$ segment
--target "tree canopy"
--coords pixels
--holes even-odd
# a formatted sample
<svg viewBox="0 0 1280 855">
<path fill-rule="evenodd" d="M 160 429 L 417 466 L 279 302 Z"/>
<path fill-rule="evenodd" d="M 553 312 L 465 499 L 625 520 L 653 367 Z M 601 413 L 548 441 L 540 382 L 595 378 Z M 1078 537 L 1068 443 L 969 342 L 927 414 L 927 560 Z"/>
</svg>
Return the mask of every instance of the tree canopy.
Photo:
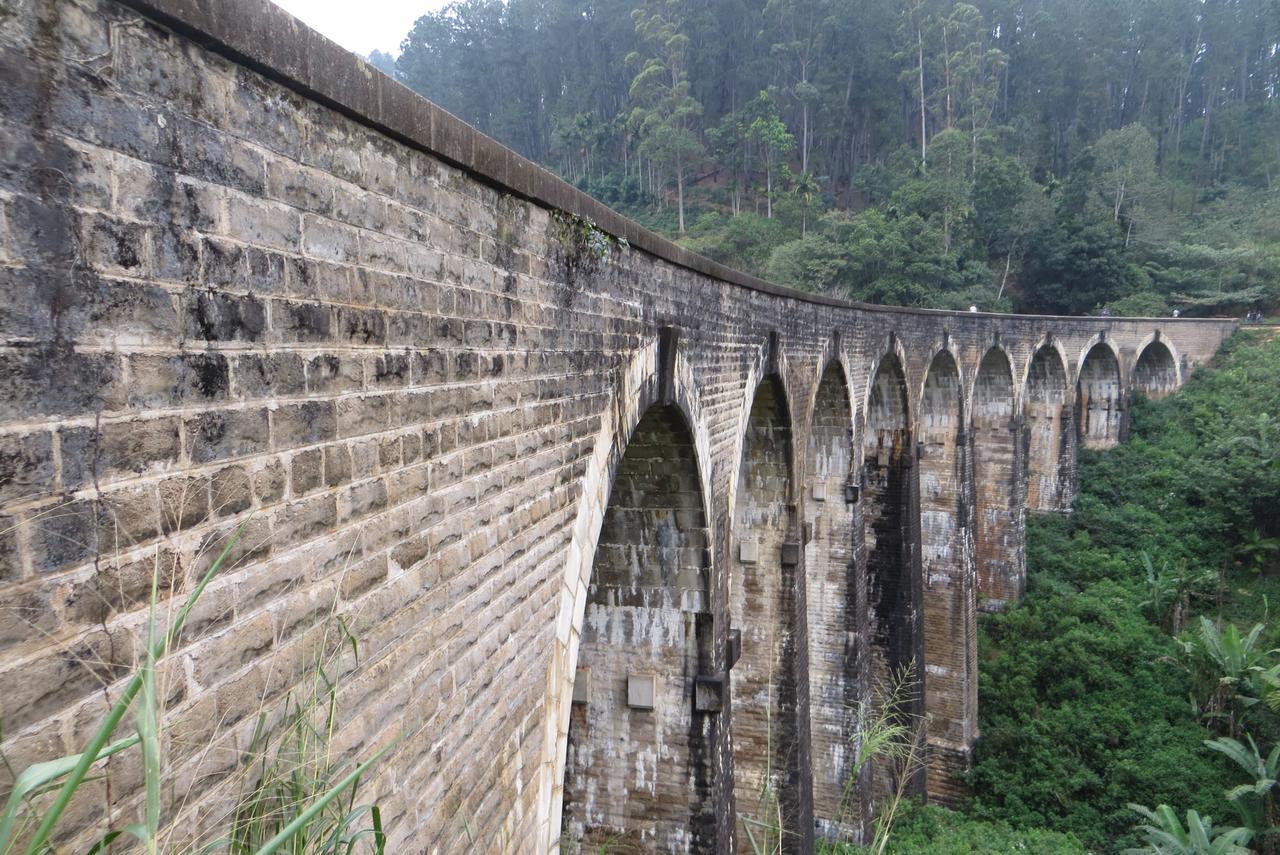
<svg viewBox="0 0 1280 855">
<path fill-rule="evenodd" d="M 1232 312 L 1280 304 L 1280 230 L 1276 214 L 1280 166 L 1280 0 L 529 0 L 459 0 L 416 21 L 393 68 L 385 54 L 377 64 L 449 110 L 639 221 L 713 257 L 799 286 L 851 297 L 921 305 L 1071 312 L 1142 306 L 1148 311 Z"/>
</svg>

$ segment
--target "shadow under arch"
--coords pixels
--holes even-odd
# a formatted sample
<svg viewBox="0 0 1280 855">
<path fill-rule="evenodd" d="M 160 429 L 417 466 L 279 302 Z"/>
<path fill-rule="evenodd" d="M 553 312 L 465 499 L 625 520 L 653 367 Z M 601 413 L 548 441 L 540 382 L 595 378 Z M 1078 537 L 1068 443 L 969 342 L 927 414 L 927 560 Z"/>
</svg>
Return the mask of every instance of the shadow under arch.
<svg viewBox="0 0 1280 855">
<path fill-rule="evenodd" d="M 970 750 L 977 732 L 976 601 L 967 485 L 968 479 L 963 426 L 964 404 L 960 371 L 953 353 L 942 349 L 931 359 L 921 392 L 917 432 L 920 553 L 922 580 L 923 682 L 927 745 L 926 793 L 932 802 L 957 803 L 965 793 L 954 776 L 969 767 Z"/>
<path fill-rule="evenodd" d="M 710 474 L 706 463 L 711 460 L 710 443 L 691 367 L 672 338 L 660 337 L 635 353 L 620 371 L 609 409 L 605 412 L 588 467 L 581 481 L 583 488 L 565 561 L 543 713 L 543 739 L 538 782 L 539 851 L 552 854 L 560 852 L 568 739 L 580 643 L 583 635 L 590 577 L 600 536 L 616 477 L 624 463 L 625 453 L 642 418 L 655 406 L 676 410 L 691 435 L 702 517 L 707 523 L 707 541 L 714 543 L 716 523 L 711 504 Z"/>
<path fill-rule="evenodd" d="M 586 846 L 621 845 L 694 852 L 714 852 L 715 818 L 711 789 L 713 748 L 711 715 L 695 707 L 695 679 L 711 672 L 712 641 L 710 531 L 703 501 L 692 434 L 678 407 L 658 403 L 648 409 L 635 428 L 615 476 L 595 551 L 580 644 L 567 746 L 563 812 L 565 827 L 573 839 Z"/>
<path fill-rule="evenodd" d="M 914 675 L 915 687 L 909 689 L 908 711 L 918 716 L 923 713 L 920 685 L 923 659 L 921 623 L 921 582 L 916 551 L 919 540 L 914 451 L 905 367 L 895 347 L 881 358 L 870 378 L 865 407 L 862 437 L 863 476 L 862 513 L 869 620 L 870 678 L 872 686 L 883 687 L 898 681 L 908 671 Z M 901 786 L 917 792 L 924 784 L 917 775 L 910 781 L 893 780 L 891 770 L 881 765 L 873 769 L 872 796 L 878 798 Z"/>
<path fill-rule="evenodd" d="M 1075 456 L 1074 410 L 1068 384 L 1066 362 L 1061 352 L 1052 342 L 1046 341 L 1035 350 L 1028 367 L 1023 396 L 1025 417 L 1028 435 L 1027 470 L 1027 508 L 1031 511 L 1064 511 L 1070 508 Z"/>
<path fill-rule="evenodd" d="M 855 476 L 854 412 L 846 369 L 837 356 L 826 358 L 816 385 L 806 455 L 804 509 L 811 536 L 805 548 L 805 578 L 814 813 L 819 832 L 828 839 L 859 839 L 869 815 L 869 776 L 865 773 L 853 780 L 859 707 L 867 698 L 868 658 L 861 631 L 866 625 L 866 584 L 858 559 L 861 545 L 861 516 L 854 492 L 859 486 Z"/>
<path fill-rule="evenodd" d="M 1178 361 L 1171 345 L 1156 333 L 1141 346 L 1134 367 L 1132 385 L 1134 391 L 1154 400 L 1164 397 L 1176 391 L 1181 381 Z"/>
<path fill-rule="evenodd" d="M 1018 599 L 1025 589 L 1024 521 L 1023 481 L 1021 477 L 1022 429 L 1016 411 L 1016 393 L 1011 360 L 1003 348 L 992 346 L 984 355 L 975 377 L 972 401 L 972 432 L 976 570 L 980 595 L 986 608 L 999 608 Z"/>
<path fill-rule="evenodd" d="M 1106 449 L 1114 446 L 1123 438 L 1125 427 L 1124 387 L 1118 354 L 1107 341 L 1098 339 L 1082 355 L 1078 374 L 1076 395 L 1079 441 L 1085 448 Z"/>
<path fill-rule="evenodd" d="M 759 840 L 762 826 L 774 825 L 780 813 L 785 832 L 804 834 L 798 817 L 803 806 L 801 773 L 807 770 L 800 719 L 796 579 L 800 561 L 796 514 L 792 504 L 795 467 L 792 422 L 781 372 L 772 371 L 755 385 L 742 436 L 733 511 L 733 542 L 730 561 L 729 611 L 731 625 L 741 632 L 741 656 L 730 672 L 732 705 L 730 727 L 733 747 L 734 797 L 740 837 L 749 832 Z"/>
</svg>

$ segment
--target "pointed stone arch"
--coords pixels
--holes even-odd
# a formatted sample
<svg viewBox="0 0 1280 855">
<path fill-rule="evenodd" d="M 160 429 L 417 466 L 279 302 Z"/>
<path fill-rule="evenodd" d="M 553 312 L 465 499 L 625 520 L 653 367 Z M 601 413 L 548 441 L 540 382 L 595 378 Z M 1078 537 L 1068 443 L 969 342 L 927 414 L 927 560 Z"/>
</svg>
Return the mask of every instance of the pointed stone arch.
<svg viewBox="0 0 1280 855">
<path fill-rule="evenodd" d="M 672 330 L 665 330 L 619 369 L 610 409 L 601 424 L 592 456 L 583 479 L 583 493 L 578 508 L 563 574 L 554 646 L 551 652 L 544 709 L 541 766 L 539 777 L 538 810 L 541 852 L 560 852 L 568 740 L 580 645 L 583 636 L 589 585 L 598 541 L 615 479 L 631 438 L 643 416 L 655 405 L 674 405 L 691 432 L 697 465 L 697 476 L 709 538 L 714 542 L 716 521 L 711 509 L 711 485 L 706 461 L 711 459 L 710 442 L 692 370 Z"/>
<path fill-rule="evenodd" d="M 871 685 L 885 685 L 909 668 L 919 677 L 922 666 L 921 589 L 917 560 L 918 528 L 914 445 L 912 440 L 909 398 L 904 363 L 893 350 L 881 358 L 870 377 L 863 417 L 863 532 L 868 593 L 870 668 Z M 902 782 L 891 780 L 884 768 L 874 770 L 873 792 L 878 798 L 898 785 L 917 789 L 921 781 Z M 920 693 L 914 691 L 910 711 L 922 713 Z"/>
<path fill-rule="evenodd" d="M 1029 364 L 1023 394 L 1025 417 L 1028 432 L 1027 481 L 1027 508 L 1033 511 L 1057 511 L 1069 509 L 1074 468 L 1075 446 L 1074 410 L 1068 382 L 1066 362 L 1060 350 L 1049 340 L 1036 349 Z"/>
<path fill-rule="evenodd" d="M 1078 433 L 1081 445 L 1086 448 L 1103 449 L 1116 445 L 1123 437 L 1126 418 L 1123 381 L 1118 354 L 1107 341 L 1098 338 L 1082 355 L 1078 373 L 1077 392 Z"/>
<path fill-rule="evenodd" d="M 1021 420 L 1016 412 L 1016 397 L 1011 360 L 1005 350 L 995 345 L 985 353 L 976 373 L 972 396 L 972 433 L 975 524 L 975 553 L 979 592 L 984 608 L 998 608 L 1019 598 L 1025 586 L 1023 481 L 1020 476 Z"/>
<path fill-rule="evenodd" d="M 975 591 L 967 487 L 968 479 L 961 375 L 956 357 L 945 349 L 934 355 L 925 377 L 917 410 L 919 525 L 923 619 L 923 681 L 927 736 L 926 790 L 931 801 L 957 802 L 964 794 L 954 775 L 968 768 L 970 751 L 977 731 Z"/>
<path fill-rule="evenodd" d="M 801 804 L 799 780 L 802 766 L 797 687 L 796 576 L 801 559 L 793 500 L 794 459 L 792 445 L 793 428 L 784 385 L 779 373 L 770 373 L 756 386 L 743 433 L 734 503 L 729 609 L 731 625 L 741 633 L 741 655 L 731 672 L 731 738 L 733 746 L 734 798 L 741 836 L 743 823 L 782 813 L 784 828 L 795 830 Z"/>
<path fill-rule="evenodd" d="M 1152 399 L 1158 399 L 1173 393 L 1177 389 L 1181 382 L 1178 360 L 1172 346 L 1157 333 L 1140 347 L 1134 370 L 1132 386 L 1134 391 Z"/>
<path fill-rule="evenodd" d="M 854 411 L 844 364 L 834 358 L 827 361 L 817 384 L 807 447 L 807 490 L 804 497 L 805 518 L 812 532 L 805 553 L 810 708 L 814 811 L 820 831 L 827 837 L 856 835 L 867 818 L 868 776 L 852 782 L 858 704 L 866 698 L 868 658 L 860 643 L 866 622 L 866 582 L 857 560 L 861 537 L 853 440 Z"/>
<path fill-rule="evenodd" d="M 636 426 L 616 473 L 595 550 L 577 664 L 567 747 L 563 810 L 565 829 L 586 848 L 607 844 L 696 852 L 714 852 L 715 820 L 711 789 L 713 749 L 710 714 L 695 708 L 695 678 L 710 672 L 712 635 L 710 527 L 705 513 L 697 455 L 691 430 L 677 406 L 659 404 L 649 408 Z"/>
</svg>

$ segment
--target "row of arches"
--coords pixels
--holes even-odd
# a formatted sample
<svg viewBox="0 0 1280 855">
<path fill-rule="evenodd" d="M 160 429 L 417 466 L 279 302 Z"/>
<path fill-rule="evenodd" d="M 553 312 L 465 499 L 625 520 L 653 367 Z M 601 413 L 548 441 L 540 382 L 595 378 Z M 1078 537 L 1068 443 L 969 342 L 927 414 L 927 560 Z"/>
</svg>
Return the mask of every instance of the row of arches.
<svg viewBox="0 0 1280 855">
<path fill-rule="evenodd" d="M 653 402 L 637 423 L 616 467 L 591 561 L 563 759 L 562 821 L 566 836 L 590 850 L 713 852 L 727 830 L 714 782 L 731 767 L 730 810 L 740 844 L 774 826 L 790 829 L 799 849 L 814 831 L 857 830 L 878 794 L 905 785 L 945 800 L 958 794 L 954 773 L 965 767 L 977 732 L 976 611 L 1018 597 L 1024 578 L 1023 509 L 1062 509 L 1071 501 L 1075 448 L 1116 443 L 1124 427 L 1125 393 L 1115 352 L 1101 340 L 1085 351 L 1071 391 L 1061 350 L 1048 341 L 1032 355 L 1018 395 L 1013 365 L 999 346 L 988 349 L 968 385 L 951 350 L 940 348 L 926 370 L 914 407 L 901 352 L 892 347 L 870 374 L 859 427 L 848 376 L 838 359 L 829 359 L 817 383 L 803 448 L 797 448 L 783 371 L 769 370 L 754 388 L 742 431 L 729 523 L 727 575 L 716 572 L 708 490 L 695 436 L 696 417 L 671 399 Z M 909 670 L 916 682 L 910 710 L 927 723 L 927 770 L 917 781 L 891 781 L 888 769 L 865 769 L 853 780 L 859 717 L 873 687 Z M 1157 397 L 1175 389 L 1181 376 L 1171 350 L 1156 338 L 1141 352 L 1129 388 Z"/>
</svg>

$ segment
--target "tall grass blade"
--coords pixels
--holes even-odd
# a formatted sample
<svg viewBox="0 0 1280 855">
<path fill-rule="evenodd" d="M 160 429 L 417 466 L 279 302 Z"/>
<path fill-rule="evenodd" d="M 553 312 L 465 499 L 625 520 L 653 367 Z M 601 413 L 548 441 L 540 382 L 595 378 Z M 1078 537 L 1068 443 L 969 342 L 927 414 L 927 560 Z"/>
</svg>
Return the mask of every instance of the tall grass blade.
<svg viewBox="0 0 1280 855">
<path fill-rule="evenodd" d="M 103 749 L 142 688 L 144 673 L 138 672 L 128 683 L 121 697 L 112 708 L 69 774 L 54 802 L 49 808 L 26 849 L 27 855 L 40 855 L 45 849 L 49 838 L 76 791 L 83 782 L 91 766 L 101 758 Z M 152 660 L 162 657 L 173 639 L 177 637 L 196 602 L 226 559 L 234 545 L 243 533 L 246 522 L 238 527 L 216 559 L 185 601 L 162 640 L 153 644 L 148 652 Z M 7 842 L 0 837 L 0 843 Z"/>
<path fill-rule="evenodd" d="M 343 794 L 346 789 L 354 785 L 362 775 L 387 753 L 396 744 L 394 742 L 384 747 L 362 763 L 335 785 L 313 802 L 278 833 L 257 850 L 256 855 L 271 855 L 276 852 L 295 835 L 303 831 L 313 819 L 319 815 L 330 803 Z"/>
<path fill-rule="evenodd" d="M 15 780 L 0 823 L 0 851 L 9 852 L 9 840 L 23 801 L 28 797 L 47 790 L 60 779 L 77 767 L 82 755 L 76 754 L 31 765 L 22 771 Z M 140 738 L 136 735 L 117 741 L 99 751 L 100 760 L 138 744 Z"/>
<path fill-rule="evenodd" d="M 148 640 L 145 660 L 141 672 L 142 679 L 141 698 L 137 714 L 136 727 L 141 743 L 146 798 L 145 803 L 145 816 L 141 838 L 148 855 L 156 855 L 160 820 L 161 802 L 160 786 L 162 777 L 161 756 L 155 669 L 156 663 L 155 644 L 156 622 L 155 604 L 157 598 L 156 579 L 153 575 L 148 626 Z"/>
</svg>

